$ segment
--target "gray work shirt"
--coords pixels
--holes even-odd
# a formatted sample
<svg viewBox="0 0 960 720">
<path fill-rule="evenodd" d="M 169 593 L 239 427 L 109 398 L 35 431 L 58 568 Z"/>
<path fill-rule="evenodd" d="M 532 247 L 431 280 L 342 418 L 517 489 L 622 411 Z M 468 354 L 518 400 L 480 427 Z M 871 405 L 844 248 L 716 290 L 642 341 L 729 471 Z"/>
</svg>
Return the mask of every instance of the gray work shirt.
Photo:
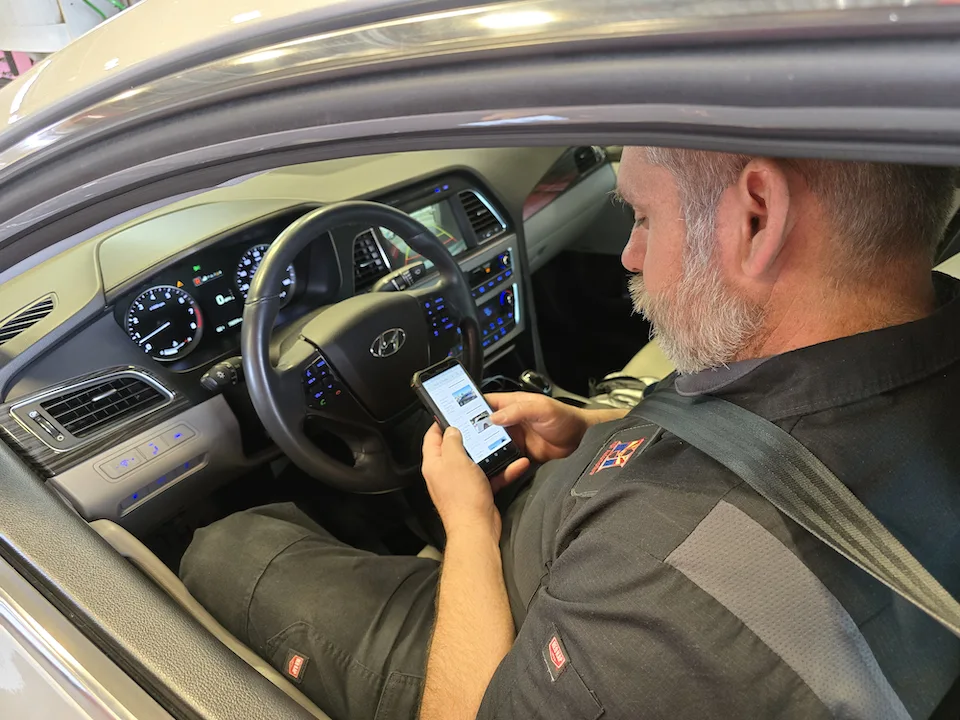
<svg viewBox="0 0 960 720">
<path fill-rule="evenodd" d="M 645 420 L 631 416 L 591 429 L 573 456 L 544 466 L 504 514 L 503 567 L 519 636 L 486 691 L 478 718 L 927 718 L 960 672 L 960 640 L 803 530 L 716 462 Z M 924 320 L 829 342 L 766 359 L 662 382 L 656 391 L 717 395 L 767 417 L 801 441 L 825 463 L 954 596 L 960 595 L 960 342 L 960 283 L 937 275 L 939 310 Z"/>
</svg>

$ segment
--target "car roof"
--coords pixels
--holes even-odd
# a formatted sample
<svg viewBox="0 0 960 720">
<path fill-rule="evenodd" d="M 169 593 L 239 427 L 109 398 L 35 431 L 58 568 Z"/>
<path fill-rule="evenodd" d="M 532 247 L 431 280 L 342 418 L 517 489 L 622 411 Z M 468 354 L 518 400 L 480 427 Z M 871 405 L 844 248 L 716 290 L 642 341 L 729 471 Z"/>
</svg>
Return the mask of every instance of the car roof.
<svg viewBox="0 0 960 720">
<path fill-rule="evenodd" d="M 109 85 L 117 77 L 125 78 L 128 89 L 139 86 L 158 69 L 192 67 L 222 55 L 288 38 L 290 28 L 321 22 L 332 23 L 339 18 L 360 18 L 376 9 L 381 12 L 418 4 L 405 0 L 285 0 L 279 3 L 260 0 L 207 0 L 187 5 L 160 0 L 139 3 L 102 23 L 35 66 L 0 91 L 0 125 L 5 130 L 66 98 L 80 96 L 99 85 Z"/>
<path fill-rule="evenodd" d="M 138 4 L 108 20 L 40 63 L 8 86 L 0 89 L 0 157 L 3 150 L 108 98 L 123 98 L 162 78 L 168 80 L 180 74 L 226 58 L 259 60 L 258 51 L 283 44 L 297 44 L 329 32 L 331 37 L 361 30 L 371 35 L 381 28 L 405 22 L 442 19 L 453 34 L 470 39 L 473 51 L 488 42 L 490 48 L 503 47 L 505 37 L 512 46 L 538 46 L 561 40 L 619 37 L 677 36 L 709 38 L 719 30 L 735 28 L 758 36 L 773 31 L 801 36 L 808 27 L 841 26 L 859 12 L 892 9 L 879 15 L 882 22 L 894 22 L 921 5 L 939 5 L 941 0 L 913 0 L 908 11 L 901 0 L 776 0 L 612 0 L 595 6 L 582 0 L 515 0 L 497 3 L 456 0 L 290 0 L 269 3 L 264 0 L 210 0 L 188 4 L 153 0 Z M 378 47 L 375 37 L 369 37 L 369 55 L 391 49 L 389 38 Z M 216 92 L 216 80 L 204 77 L 205 91 Z M 224 84 L 236 76 L 228 72 L 221 77 Z M 99 117 L 92 114 L 82 120 L 86 125 Z M 0 170 L 12 161 L 0 159 Z M 416 31 L 408 39 L 417 42 Z"/>
</svg>

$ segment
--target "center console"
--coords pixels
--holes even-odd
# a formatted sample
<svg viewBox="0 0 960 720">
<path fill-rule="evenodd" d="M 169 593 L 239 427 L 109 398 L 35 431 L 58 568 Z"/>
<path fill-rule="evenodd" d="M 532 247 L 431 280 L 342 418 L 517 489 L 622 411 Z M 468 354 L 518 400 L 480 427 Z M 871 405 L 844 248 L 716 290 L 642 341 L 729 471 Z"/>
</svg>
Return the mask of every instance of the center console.
<svg viewBox="0 0 960 720">
<path fill-rule="evenodd" d="M 511 342 L 525 327 L 521 301 L 522 287 L 515 269 L 516 252 L 513 244 L 508 242 L 499 247 L 493 247 L 485 251 L 482 255 L 462 265 L 471 286 L 471 294 L 477 304 L 482 343 L 485 356 L 489 362 L 492 356 L 500 354 L 510 346 Z"/>
<path fill-rule="evenodd" d="M 505 214 L 476 179 L 453 174 L 427 185 L 419 185 L 398 195 L 380 199 L 403 210 L 432 230 L 456 258 L 470 285 L 472 297 L 478 308 L 482 344 L 486 361 L 491 362 L 508 352 L 514 341 L 526 328 L 517 236 Z M 414 252 L 398 237 L 382 228 L 369 228 L 354 239 L 355 283 L 357 289 L 400 291 L 433 280 L 432 265 Z M 433 334 L 439 337 L 452 330 L 448 319 L 442 312 L 431 318 Z"/>
</svg>

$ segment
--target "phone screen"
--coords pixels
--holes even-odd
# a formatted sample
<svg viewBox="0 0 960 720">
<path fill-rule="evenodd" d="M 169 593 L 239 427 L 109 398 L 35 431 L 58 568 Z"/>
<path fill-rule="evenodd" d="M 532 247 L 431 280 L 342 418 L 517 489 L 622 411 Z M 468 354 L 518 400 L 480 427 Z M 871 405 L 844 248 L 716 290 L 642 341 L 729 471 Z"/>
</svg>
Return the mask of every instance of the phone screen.
<svg viewBox="0 0 960 720">
<path fill-rule="evenodd" d="M 463 367 L 458 364 L 449 369 L 423 382 L 422 387 L 440 411 L 448 424 L 457 428 L 462 433 L 464 448 L 471 459 L 479 464 L 511 441 L 506 431 L 490 421 L 491 409 Z"/>
</svg>

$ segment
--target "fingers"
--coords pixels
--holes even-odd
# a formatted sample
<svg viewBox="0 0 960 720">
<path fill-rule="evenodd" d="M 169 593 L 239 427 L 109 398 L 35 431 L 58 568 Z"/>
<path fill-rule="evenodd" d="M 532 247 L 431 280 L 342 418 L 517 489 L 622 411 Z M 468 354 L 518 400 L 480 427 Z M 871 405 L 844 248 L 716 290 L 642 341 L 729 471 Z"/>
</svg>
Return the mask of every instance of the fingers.
<svg viewBox="0 0 960 720">
<path fill-rule="evenodd" d="M 441 450 L 444 455 L 448 453 L 456 453 L 465 454 L 462 440 L 462 436 L 460 432 L 457 428 L 450 426 L 444 432 L 442 436 L 442 446 Z"/>
<path fill-rule="evenodd" d="M 422 451 L 424 460 L 441 456 L 442 450 L 443 435 L 437 423 L 434 423 L 428 430 L 424 437 Z"/>
<path fill-rule="evenodd" d="M 495 407 L 496 411 L 490 418 L 493 423 L 504 427 L 508 427 L 525 422 L 535 423 L 543 420 L 545 414 L 550 407 L 547 398 L 529 393 L 512 393 L 518 398 L 506 403 L 498 398 L 498 405 L 491 403 L 491 407 Z"/>
<path fill-rule="evenodd" d="M 508 466 L 503 474 L 505 484 L 509 484 L 519 479 L 528 472 L 531 466 L 531 461 L 524 457 L 515 461 Z"/>
<path fill-rule="evenodd" d="M 499 410 L 517 401 L 516 396 L 522 393 L 492 393 L 488 394 L 485 394 L 484 397 L 493 410 Z"/>
<path fill-rule="evenodd" d="M 530 460 L 526 458 L 520 458 L 509 465 L 504 472 L 491 479 L 491 486 L 494 493 L 499 491 L 508 485 L 522 478 L 531 466 Z"/>
</svg>

